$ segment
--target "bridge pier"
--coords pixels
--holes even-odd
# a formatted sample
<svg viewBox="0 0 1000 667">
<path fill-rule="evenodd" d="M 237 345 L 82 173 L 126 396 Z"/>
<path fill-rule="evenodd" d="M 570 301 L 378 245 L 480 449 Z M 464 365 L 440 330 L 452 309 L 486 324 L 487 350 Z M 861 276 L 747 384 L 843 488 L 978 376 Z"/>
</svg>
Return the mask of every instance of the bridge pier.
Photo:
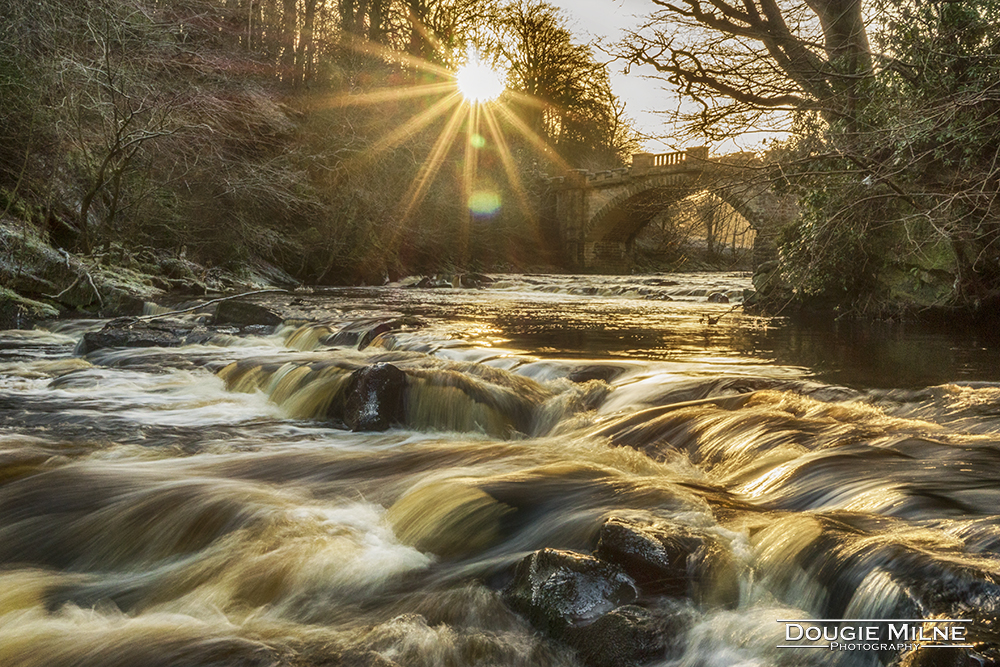
<svg viewBox="0 0 1000 667">
<path fill-rule="evenodd" d="M 619 273 L 628 271 L 630 260 L 630 244 L 620 241 L 591 241 L 583 243 L 583 260 L 580 268 L 587 269 L 599 269 L 606 272 Z"/>
</svg>

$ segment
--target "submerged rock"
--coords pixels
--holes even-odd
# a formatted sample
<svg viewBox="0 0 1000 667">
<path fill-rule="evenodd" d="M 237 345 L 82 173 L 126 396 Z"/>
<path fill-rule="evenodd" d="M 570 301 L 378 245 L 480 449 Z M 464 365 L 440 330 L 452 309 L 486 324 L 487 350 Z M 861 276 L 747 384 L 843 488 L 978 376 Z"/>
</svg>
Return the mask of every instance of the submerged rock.
<svg viewBox="0 0 1000 667">
<path fill-rule="evenodd" d="M 405 417 L 404 398 L 407 381 L 406 373 L 390 363 L 377 363 L 359 369 L 353 372 L 347 385 L 344 418 L 345 423 L 354 431 L 382 431 L 388 429 L 391 425 L 404 422 Z"/>
<path fill-rule="evenodd" d="M 590 364 L 575 368 L 568 374 L 567 378 L 572 382 L 581 383 L 596 379 L 608 382 L 612 381 L 623 373 L 625 369 L 624 367 L 607 364 Z"/>
<path fill-rule="evenodd" d="M 729 298 L 724 292 L 714 292 L 709 294 L 706 301 L 713 303 L 721 303 L 723 304 L 731 302 Z"/>
<path fill-rule="evenodd" d="M 349 323 L 325 340 L 324 344 L 334 346 L 355 347 L 361 351 L 369 346 L 373 340 L 381 334 L 400 328 L 403 324 L 402 320 L 390 320 L 366 319 Z"/>
<path fill-rule="evenodd" d="M 700 603 L 713 605 L 734 606 L 739 602 L 739 583 L 736 565 L 724 544 L 717 537 L 679 525 L 662 525 L 646 524 L 619 518 L 612 518 L 602 526 L 596 553 L 597 557 L 615 564 L 635 580 L 642 592 L 646 594 L 689 597 Z"/>
</svg>

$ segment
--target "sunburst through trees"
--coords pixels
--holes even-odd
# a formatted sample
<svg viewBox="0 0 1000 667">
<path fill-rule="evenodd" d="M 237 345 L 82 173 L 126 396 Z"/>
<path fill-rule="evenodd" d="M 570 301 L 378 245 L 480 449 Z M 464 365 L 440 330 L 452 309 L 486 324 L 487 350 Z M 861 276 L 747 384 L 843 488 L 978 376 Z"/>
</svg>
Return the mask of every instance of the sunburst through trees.
<svg viewBox="0 0 1000 667">
<path fill-rule="evenodd" d="M 335 97 L 330 104 L 357 106 L 412 102 L 412 115 L 397 127 L 386 130 L 357 161 L 360 167 L 370 163 L 377 155 L 400 148 L 419 132 L 436 131 L 436 137 L 401 199 L 394 217 L 392 246 L 398 246 L 401 233 L 421 217 L 420 206 L 449 163 L 459 175 L 464 214 L 457 242 L 462 249 L 460 261 L 467 259 L 469 224 L 476 219 L 489 219 L 511 206 L 528 219 L 534 218 L 534 203 L 527 193 L 526 171 L 560 172 L 574 167 L 607 168 L 621 165 L 635 146 L 634 133 L 610 87 L 606 68 L 597 62 L 589 48 L 575 43 L 556 8 L 536 0 L 520 0 L 514 3 L 480 6 L 482 24 L 465 34 L 440 34 L 427 23 L 416 26 L 424 45 L 418 53 L 403 53 L 389 45 L 358 38 L 350 41 L 351 49 L 397 64 L 416 83 L 379 88 Z M 453 10 L 470 12 L 471 3 L 457 3 Z M 489 173 L 481 173 L 482 155 L 488 155 Z M 496 187 L 501 179 L 507 187 Z"/>
<path fill-rule="evenodd" d="M 65 191 L 93 203 L 80 213 L 56 214 L 63 245 L 74 250 L 125 245 L 190 249 L 190 255 L 213 266 L 261 257 L 308 282 L 371 282 L 387 275 L 475 263 L 481 267 L 530 264 L 540 258 L 533 220 L 535 175 L 567 168 L 611 168 L 620 165 L 629 135 L 603 65 L 565 29 L 557 9 L 538 0 L 109 0 L 71 8 L 55 0 L 16 0 L 0 20 L 0 88 L 9 145 L 0 146 L 0 187 L 17 191 L 30 205 L 50 206 L 52 192 Z M 98 166 L 115 150 L 95 140 L 131 102 L 143 110 L 162 107 L 170 122 L 139 127 L 158 132 L 133 159 L 122 161 L 109 185 L 100 171 L 79 174 L 89 152 Z M 43 152 L 57 146 L 68 147 L 65 164 Z M 59 103 L 76 97 L 88 101 L 84 106 Z M 125 104 L 110 104 L 109 89 Z M 87 111 L 70 118 L 71 107 Z"/>
</svg>

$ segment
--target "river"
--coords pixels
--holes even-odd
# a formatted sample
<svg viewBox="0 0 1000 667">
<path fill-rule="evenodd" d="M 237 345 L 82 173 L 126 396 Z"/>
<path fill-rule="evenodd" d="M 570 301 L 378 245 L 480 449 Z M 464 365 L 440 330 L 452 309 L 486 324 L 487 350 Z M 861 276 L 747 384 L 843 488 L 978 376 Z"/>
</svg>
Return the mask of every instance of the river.
<svg viewBox="0 0 1000 667">
<path fill-rule="evenodd" d="M 320 289 L 255 297 L 286 315 L 285 325 L 248 334 L 221 328 L 182 348 L 105 348 L 77 355 L 79 340 L 105 322 L 69 319 L 0 335 L 0 665 L 16 667 L 555 665 L 645 664 L 677 667 L 973 665 L 977 655 L 1000 660 L 1000 348 L 993 333 L 935 331 L 897 324 L 803 326 L 778 318 L 758 318 L 705 298 L 716 291 L 737 300 L 750 281 L 740 273 L 647 276 L 500 276 L 482 289 L 406 287 Z M 659 551 L 681 543 L 682 563 L 652 562 L 627 546 L 637 540 Z M 401 382 L 395 389 L 362 391 L 358 373 L 375 367 Z M 918 650 L 913 630 L 943 633 Z M 534 589 L 516 592 L 526 572 Z M 873 626 L 865 642 L 855 630 Z"/>
</svg>

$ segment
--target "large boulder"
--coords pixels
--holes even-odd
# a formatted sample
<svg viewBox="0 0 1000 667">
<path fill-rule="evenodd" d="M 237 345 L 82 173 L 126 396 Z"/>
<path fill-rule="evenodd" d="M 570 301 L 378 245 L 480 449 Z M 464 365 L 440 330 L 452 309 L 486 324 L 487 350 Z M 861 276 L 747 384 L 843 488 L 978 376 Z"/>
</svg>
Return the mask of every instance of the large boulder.
<svg viewBox="0 0 1000 667">
<path fill-rule="evenodd" d="M 594 667 L 639 665 L 663 656 L 676 644 L 689 619 L 675 610 L 649 609 L 634 604 L 638 594 L 633 580 L 615 565 L 584 554 L 553 549 L 543 549 L 528 556 L 518 564 L 512 581 L 502 593 L 504 601 L 546 635 L 573 648 L 582 664 Z"/>
<path fill-rule="evenodd" d="M 405 391 L 407 384 L 407 375 L 397 367 L 388 363 L 377 363 L 359 369 L 353 372 L 347 384 L 344 417 L 345 423 L 354 431 L 384 431 L 394 424 L 401 423 L 405 420 Z"/>
<path fill-rule="evenodd" d="M 141 321 L 131 318 L 119 318 L 109 322 L 99 331 L 86 333 L 77 349 L 78 354 L 84 355 L 102 348 L 178 347 L 185 344 L 185 336 L 192 331 L 193 325 L 181 326 L 168 323 L 157 323 Z"/>
<path fill-rule="evenodd" d="M 706 605 L 735 606 L 739 600 L 738 569 L 726 545 L 716 536 L 676 524 L 643 523 L 620 518 L 612 518 L 602 526 L 595 556 L 618 566 L 631 577 L 645 594 L 687 597 Z"/>
<path fill-rule="evenodd" d="M 249 302 L 237 300 L 227 300 L 217 304 L 213 321 L 214 325 L 251 326 L 268 326 L 273 327 L 281 325 L 284 321 L 283 317 L 269 308 Z"/>
<path fill-rule="evenodd" d="M 532 624 L 555 638 L 562 638 L 569 628 L 590 624 L 617 607 L 635 601 L 637 593 L 634 581 L 619 568 L 588 555 L 553 549 L 544 549 L 530 554 L 517 565 L 512 583 L 503 591 L 504 599 L 513 609 L 526 617 Z"/>
</svg>

